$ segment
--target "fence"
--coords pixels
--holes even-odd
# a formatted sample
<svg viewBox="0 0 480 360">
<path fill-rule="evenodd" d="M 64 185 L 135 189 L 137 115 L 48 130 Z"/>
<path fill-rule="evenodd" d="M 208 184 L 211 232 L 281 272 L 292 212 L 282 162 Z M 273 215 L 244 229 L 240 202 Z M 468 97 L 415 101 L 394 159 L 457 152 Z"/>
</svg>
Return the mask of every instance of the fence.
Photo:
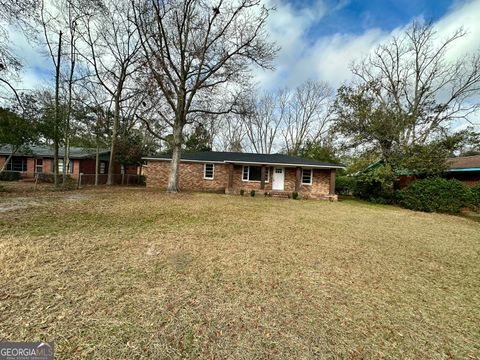
<svg viewBox="0 0 480 360">
<path fill-rule="evenodd" d="M 40 173 L 24 172 L 5 170 L 0 175 L 0 181 L 18 181 L 34 183 L 36 188 L 36 184 L 49 183 L 54 183 L 54 175 L 50 173 Z M 72 174 L 67 175 L 69 187 L 74 187 L 79 188 L 83 186 L 100 185 L 106 185 L 108 178 L 108 174 L 87 174 L 82 173 L 73 176 Z M 135 186 L 140 186 L 145 185 L 145 178 L 143 175 L 131 174 L 112 174 L 112 185 Z M 63 182 L 63 174 L 58 174 L 59 182 Z"/>
<path fill-rule="evenodd" d="M 115 185 L 124 185 L 128 186 L 141 185 L 145 185 L 145 178 L 143 175 L 129 174 L 112 174 L 112 183 Z M 96 183 L 95 178 L 95 174 L 86 174 L 80 173 L 78 177 L 78 187 L 85 185 L 93 185 Z M 108 174 L 98 174 L 98 179 L 97 184 L 102 185 L 106 184 L 108 179 Z"/>
</svg>

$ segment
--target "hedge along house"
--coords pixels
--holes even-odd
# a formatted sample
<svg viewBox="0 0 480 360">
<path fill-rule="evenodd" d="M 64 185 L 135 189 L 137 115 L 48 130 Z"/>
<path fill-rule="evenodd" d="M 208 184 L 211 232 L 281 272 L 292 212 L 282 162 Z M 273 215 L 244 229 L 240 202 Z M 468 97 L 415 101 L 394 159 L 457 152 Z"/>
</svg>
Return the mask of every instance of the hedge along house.
<svg viewBox="0 0 480 360">
<path fill-rule="evenodd" d="M 183 154 L 180 162 L 179 185 L 181 190 L 194 190 L 223 192 L 229 194 L 239 193 L 243 190 L 248 192 L 254 190 L 260 194 L 268 192 L 273 195 L 284 196 L 297 191 L 303 198 L 328 199 L 336 200 L 335 189 L 335 178 L 337 169 L 343 169 L 342 165 L 328 163 L 279 154 L 262 154 L 227 152 L 199 152 Z M 146 177 L 147 187 L 166 188 L 170 169 L 171 156 L 144 157 L 145 164 L 143 172 Z"/>
<path fill-rule="evenodd" d="M 6 165 L 5 170 L 8 171 L 19 172 L 22 179 L 34 178 L 38 174 L 53 174 L 53 160 L 54 154 L 52 148 L 47 146 L 31 146 L 23 151 L 15 153 Z M 77 179 L 82 173 L 82 183 L 94 183 L 94 177 L 96 165 L 96 149 L 88 148 L 70 147 L 70 151 L 68 173 L 71 177 Z M 100 183 L 105 183 L 107 178 L 110 150 L 99 150 L 99 176 Z M 136 165 L 123 166 L 116 162 L 114 169 L 114 173 L 116 176 L 116 182 L 119 182 L 122 174 L 126 174 L 137 175 L 141 168 Z M 9 147 L 0 147 L 0 169 L 11 154 Z M 59 152 L 59 174 L 63 174 L 64 159 L 63 161 L 64 149 L 60 147 Z"/>
</svg>

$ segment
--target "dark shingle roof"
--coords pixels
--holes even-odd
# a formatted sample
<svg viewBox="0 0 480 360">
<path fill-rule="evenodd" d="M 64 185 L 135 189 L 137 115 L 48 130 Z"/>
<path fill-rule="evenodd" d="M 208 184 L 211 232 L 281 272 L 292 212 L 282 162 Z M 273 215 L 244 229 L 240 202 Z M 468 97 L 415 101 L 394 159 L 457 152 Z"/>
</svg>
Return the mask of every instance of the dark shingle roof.
<svg viewBox="0 0 480 360">
<path fill-rule="evenodd" d="M 53 147 L 45 146 L 29 146 L 26 148 L 14 154 L 17 156 L 29 156 L 40 157 L 53 158 L 54 154 Z M 69 155 L 71 159 L 81 159 L 95 157 L 96 149 L 90 148 L 70 147 L 70 155 Z M 0 155 L 9 155 L 11 151 L 9 147 L 5 146 L 0 146 Z M 109 150 L 101 149 L 100 151 L 100 155 L 104 155 L 109 153 Z M 59 152 L 59 157 L 62 158 L 64 153 L 64 149 L 60 147 Z"/>
<path fill-rule="evenodd" d="M 344 166 L 340 164 L 335 164 L 313 160 L 306 159 L 298 157 L 281 154 L 262 154 L 250 153 L 228 152 L 207 152 L 183 153 L 181 159 L 185 161 L 214 162 L 234 163 L 265 164 L 265 165 L 272 164 L 284 165 L 301 166 L 327 168 L 343 168 Z M 162 155 L 157 157 L 145 157 L 144 160 L 170 160 L 172 155 Z"/>
</svg>

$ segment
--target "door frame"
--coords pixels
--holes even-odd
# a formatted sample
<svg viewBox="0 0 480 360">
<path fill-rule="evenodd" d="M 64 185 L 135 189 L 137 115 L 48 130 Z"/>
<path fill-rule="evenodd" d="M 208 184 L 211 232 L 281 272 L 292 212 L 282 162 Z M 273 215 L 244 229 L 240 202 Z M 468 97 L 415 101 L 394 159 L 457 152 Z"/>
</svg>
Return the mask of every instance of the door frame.
<svg viewBox="0 0 480 360">
<path fill-rule="evenodd" d="M 272 181 L 272 191 L 284 191 L 285 187 L 285 167 L 275 167 L 273 168 Z M 282 185 L 281 189 L 279 188 L 275 188 L 275 179 L 277 175 L 276 171 L 277 169 L 281 169 L 282 171 Z"/>
</svg>

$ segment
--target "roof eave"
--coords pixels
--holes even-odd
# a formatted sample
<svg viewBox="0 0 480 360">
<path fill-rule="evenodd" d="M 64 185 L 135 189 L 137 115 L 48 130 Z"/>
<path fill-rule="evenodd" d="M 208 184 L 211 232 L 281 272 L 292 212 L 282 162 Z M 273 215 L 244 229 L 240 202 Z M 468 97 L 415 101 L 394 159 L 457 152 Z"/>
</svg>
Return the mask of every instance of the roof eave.
<svg viewBox="0 0 480 360">
<path fill-rule="evenodd" d="M 331 164 L 327 165 L 309 164 L 302 164 L 282 163 L 264 162 L 244 161 L 222 160 L 224 161 L 205 160 L 201 160 L 181 159 L 182 162 L 212 163 L 225 164 L 230 164 L 253 165 L 262 165 L 281 166 L 298 167 L 326 169 L 345 169 L 345 166 Z M 165 161 L 171 161 L 171 158 L 149 157 L 142 157 L 142 160 Z"/>
</svg>

